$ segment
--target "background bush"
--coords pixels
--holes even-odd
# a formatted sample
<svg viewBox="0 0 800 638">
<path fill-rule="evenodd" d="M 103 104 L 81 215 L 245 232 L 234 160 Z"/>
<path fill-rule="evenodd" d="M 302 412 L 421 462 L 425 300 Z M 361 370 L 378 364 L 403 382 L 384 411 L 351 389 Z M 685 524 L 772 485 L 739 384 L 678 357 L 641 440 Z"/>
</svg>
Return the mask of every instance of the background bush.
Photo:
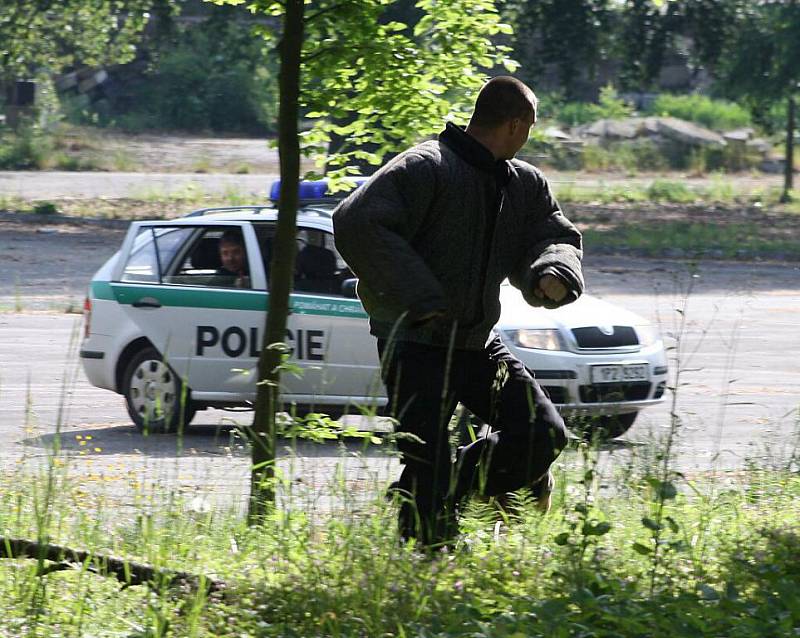
<svg viewBox="0 0 800 638">
<path fill-rule="evenodd" d="M 35 125 L 29 123 L 22 126 L 15 132 L 0 130 L 0 170 L 12 170 L 41 169 L 46 167 L 48 160 L 54 149 L 52 138 Z"/>
<path fill-rule="evenodd" d="M 735 103 L 723 100 L 716 100 L 704 95 L 694 94 L 680 95 L 660 94 L 647 110 L 648 114 L 663 116 L 671 116 L 691 121 L 709 128 L 722 131 L 745 127 L 751 125 L 751 118 L 749 112 L 743 107 Z"/>
<path fill-rule="evenodd" d="M 119 71 L 115 90 L 110 91 L 107 98 L 90 105 L 79 96 L 64 100 L 64 111 L 73 123 L 108 125 L 135 131 L 150 129 L 172 129 L 196 132 L 205 131 L 262 134 L 275 132 L 277 112 L 277 61 L 270 58 L 263 49 L 263 41 L 251 34 L 248 25 L 226 18 L 227 12 L 218 11 L 210 18 L 199 24 L 176 27 L 172 34 L 150 45 L 148 66 L 144 73 L 129 74 L 134 78 L 126 80 L 124 69 Z"/>
<path fill-rule="evenodd" d="M 600 95 L 597 103 L 585 102 L 564 102 L 559 95 L 548 95 L 543 102 L 550 104 L 542 111 L 542 116 L 555 120 L 564 126 L 576 126 L 602 119 L 623 119 L 634 114 L 634 108 L 619 97 L 615 88 L 611 85 L 607 85 L 600 90 Z"/>
</svg>

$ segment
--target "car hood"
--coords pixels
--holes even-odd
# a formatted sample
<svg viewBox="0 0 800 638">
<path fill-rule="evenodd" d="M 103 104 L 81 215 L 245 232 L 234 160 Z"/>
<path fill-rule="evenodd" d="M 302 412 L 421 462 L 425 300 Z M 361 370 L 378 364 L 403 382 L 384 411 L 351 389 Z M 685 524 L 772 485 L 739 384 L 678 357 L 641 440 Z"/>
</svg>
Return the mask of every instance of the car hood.
<svg viewBox="0 0 800 638">
<path fill-rule="evenodd" d="M 569 329 L 588 326 L 609 325 L 642 325 L 650 323 L 639 315 L 585 293 L 574 302 L 557 309 L 549 309 L 532 307 L 524 299 L 519 290 L 506 282 L 501 288 L 500 295 L 502 311 L 496 328 L 505 329 L 528 328 L 540 328 L 544 329 L 563 328 Z"/>
</svg>

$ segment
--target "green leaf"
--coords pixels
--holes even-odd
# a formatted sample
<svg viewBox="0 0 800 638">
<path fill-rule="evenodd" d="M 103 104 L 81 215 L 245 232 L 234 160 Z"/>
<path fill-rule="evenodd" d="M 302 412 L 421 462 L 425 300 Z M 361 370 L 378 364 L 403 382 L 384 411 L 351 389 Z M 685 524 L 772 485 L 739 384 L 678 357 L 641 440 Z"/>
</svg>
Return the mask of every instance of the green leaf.
<svg viewBox="0 0 800 638">
<path fill-rule="evenodd" d="M 667 516 L 665 519 L 667 522 L 671 531 L 674 533 L 678 532 L 680 528 L 679 524 L 670 516 Z"/>
<path fill-rule="evenodd" d="M 638 542 L 633 542 L 632 549 L 636 552 L 641 555 L 648 555 L 652 554 L 652 548 L 644 545 Z"/>
<path fill-rule="evenodd" d="M 669 481 L 662 481 L 656 478 L 652 477 L 647 479 L 647 483 L 651 486 L 656 493 L 656 497 L 660 500 L 667 500 L 674 499 L 677 495 L 677 489 L 673 483 Z"/>
<path fill-rule="evenodd" d="M 557 545 L 562 546 L 567 545 L 569 540 L 569 532 L 562 532 L 555 536 L 554 541 Z"/>
<path fill-rule="evenodd" d="M 662 525 L 658 523 L 652 519 L 648 517 L 642 517 L 641 521 L 644 526 L 648 529 L 655 531 L 659 531 L 662 529 Z"/>
<path fill-rule="evenodd" d="M 584 524 L 582 530 L 583 536 L 602 536 L 608 533 L 612 527 L 609 522 L 600 522 L 595 524 L 589 523 Z"/>
<path fill-rule="evenodd" d="M 672 482 L 667 481 L 662 484 L 659 493 L 660 498 L 664 500 L 668 500 L 673 499 L 677 496 L 677 489 Z"/>
</svg>

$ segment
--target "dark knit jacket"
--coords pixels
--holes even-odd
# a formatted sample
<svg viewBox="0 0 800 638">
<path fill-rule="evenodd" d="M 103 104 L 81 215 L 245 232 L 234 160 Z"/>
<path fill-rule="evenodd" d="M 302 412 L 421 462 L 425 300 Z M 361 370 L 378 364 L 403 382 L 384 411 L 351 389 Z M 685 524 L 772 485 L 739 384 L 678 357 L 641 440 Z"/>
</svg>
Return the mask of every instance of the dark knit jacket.
<svg viewBox="0 0 800 638">
<path fill-rule="evenodd" d="M 544 176 L 537 168 L 518 160 L 495 162 L 490 152 L 462 130 L 450 124 L 437 140 L 425 142 L 395 157 L 337 207 L 333 215 L 336 247 L 359 279 L 358 294 L 370 318 L 371 334 L 382 338 L 469 349 L 482 349 L 500 314 L 499 286 L 506 278 L 522 292 L 529 305 L 555 307 L 574 301 L 583 292 L 581 233 L 563 216 Z M 560 303 L 540 300 L 532 293 L 541 276 L 548 273 L 557 276 L 568 288 L 568 296 Z M 444 312 L 444 318 L 421 323 L 418 319 L 434 311 Z"/>
</svg>

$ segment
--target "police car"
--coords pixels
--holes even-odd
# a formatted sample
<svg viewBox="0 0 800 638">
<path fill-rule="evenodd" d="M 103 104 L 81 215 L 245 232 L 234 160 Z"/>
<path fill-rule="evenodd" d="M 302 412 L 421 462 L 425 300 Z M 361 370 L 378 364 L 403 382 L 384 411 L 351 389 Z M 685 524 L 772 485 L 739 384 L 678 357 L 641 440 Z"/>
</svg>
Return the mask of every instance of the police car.
<svg viewBox="0 0 800 638">
<path fill-rule="evenodd" d="M 85 332 L 80 351 L 83 368 L 91 384 L 123 395 L 131 418 L 137 427 L 154 431 L 173 431 L 189 423 L 199 409 L 251 407 L 256 391 L 258 354 L 269 301 L 268 274 L 278 212 L 269 206 L 202 209 L 179 219 L 133 222 L 119 250 L 94 274 L 85 303 Z M 502 314 L 495 330 L 506 345 L 527 367 L 571 423 L 586 415 L 613 437 L 627 431 L 641 409 L 661 401 L 666 386 L 667 366 L 663 344 L 657 330 L 642 317 L 588 295 L 558 310 L 532 309 L 508 282 L 501 287 Z M 386 404 L 379 371 L 375 340 L 369 333 L 367 316 L 355 293 L 355 278 L 334 247 L 331 201 L 324 199 L 325 185 L 303 183 L 305 202 L 298 214 L 298 253 L 287 335 L 292 361 L 302 373 L 282 375 L 282 402 L 333 414 Z M 231 267 L 231 253 L 238 253 L 239 264 Z"/>
</svg>

